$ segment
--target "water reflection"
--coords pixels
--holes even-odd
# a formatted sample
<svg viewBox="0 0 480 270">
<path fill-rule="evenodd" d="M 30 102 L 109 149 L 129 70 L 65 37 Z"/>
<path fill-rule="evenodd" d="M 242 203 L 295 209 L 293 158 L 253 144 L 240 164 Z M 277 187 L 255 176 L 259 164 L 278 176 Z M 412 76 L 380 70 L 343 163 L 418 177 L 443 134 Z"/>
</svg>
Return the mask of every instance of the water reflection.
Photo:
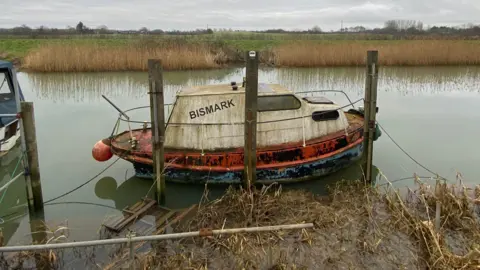
<svg viewBox="0 0 480 270">
<path fill-rule="evenodd" d="M 96 196 L 103 200 L 110 200 L 114 202 L 116 209 L 121 210 L 134 204 L 144 197 L 154 198 L 155 186 L 153 186 L 153 181 L 132 176 L 119 185 L 114 177 L 105 177 L 99 180 L 95 185 L 94 191 Z M 218 198 L 223 195 L 225 191 L 229 186 L 227 185 L 212 185 L 208 186 L 173 183 L 167 182 L 166 188 L 167 192 L 166 197 L 166 206 L 174 209 L 185 208 L 190 206 L 199 202 L 205 193 L 205 188 L 208 188 L 208 199 L 212 200 Z M 339 181 L 345 180 L 350 181 L 361 179 L 363 175 L 360 160 L 350 166 L 344 169 L 323 177 L 293 184 L 288 184 L 283 188 L 307 190 L 320 195 L 325 195 L 328 193 L 327 186 L 333 186 Z M 373 166 L 372 183 L 374 184 L 380 180 L 380 170 L 375 166 Z"/>
<path fill-rule="evenodd" d="M 406 68 L 392 67 L 380 67 L 379 73 L 378 92 L 391 92 L 406 96 L 422 94 L 433 94 L 441 92 L 465 91 L 478 93 L 480 90 L 475 86 L 480 78 L 480 67 L 467 67 L 410 67 Z M 296 91 L 303 91 L 327 89 L 338 90 L 342 90 L 360 97 L 364 96 L 365 69 L 360 67 L 356 68 L 351 68 L 339 67 L 337 68 L 311 68 L 307 69 L 295 68 L 285 68 L 277 69 L 276 75 L 278 82 Z"/>
<path fill-rule="evenodd" d="M 146 72 L 108 72 L 104 73 L 30 73 L 26 75 L 31 86 L 25 91 L 33 91 L 38 98 L 59 101 L 71 100 L 75 102 L 95 101 L 101 99 L 102 94 L 112 97 L 126 96 L 137 99 L 144 97 L 148 87 L 148 76 Z M 478 92 L 474 86 L 480 77 L 480 67 L 409 67 L 405 68 L 393 67 L 381 67 L 379 77 L 379 91 L 392 92 L 403 95 L 412 95 L 436 92 L 451 92 L 459 89 Z M 339 67 L 335 68 L 261 68 L 259 76 L 261 81 L 281 83 L 295 91 L 303 91 L 325 89 L 343 90 L 358 96 L 363 96 L 365 75 L 365 69 L 361 67 Z M 187 85 L 200 85 L 216 83 L 225 83 L 232 80 L 241 81 L 243 74 L 243 68 L 228 68 L 212 70 L 164 72 L 166 95 L 174 96 L 175 92 Z"/>
<path fill-rule="evenodd" d="M 4 190 L 0 192 L 0 228 L 4 237 L 4 243 L 8 243 L 13 234 L 17 231 L 24 216 L 27 212 L 26 188 L 24 178 L 21 177 L 12 183 Z M 4 186 L 11 178 L 12 174 L 17 166 L 21 153 L 20 147 L 18 146 L 13 148 L 4 156 L 0 160 L 1 165 L 0 170 L 0 186 Z M 15 174 L 16 175 L 23 170 L 22 164 L 19 164 Z"/>
<path fill-rule="evenodd" d="M 142 198 L 146 197 L 150 198 L 154 198 L 155 194 L 155 187 L 152 180 L 138 178 L 133 176 L 124 181 L 119 186 L 116 179 L 111 177 L 105 177 L 99 180 L 95 185 L 95 195 L 100 199 L 113 201 L 116 209 L 121 210 L 136 203 Z M 205 192 L 205 185 L 195 185 L 172 183 L 167 182 L 166 187 L 167 192 L 166 199 L 166 206 L 173 209 L 185 208 L 197 203 L 200 201 Z M 208 186 L 208 199 L 214 199 L 220 197 L 229 186 L 224 185 Z"/>
<path fill-rule="evenodd" d="M 27 91 L 31 91 L 40 99 L 46 99 L 63 102 L 61 101 L 71 100 L 76 102 L 95 101 L 101 99 L 102 94 L 112 97 L 127 96 L 131 98 L 143 98 L 148 90 L 148 74 L 145 72 L 107 72 L 103 73 L 26 73 L 31 89 L 24 89 Z M 224 80 L 228 76 L 235 76 L 236 73 L 241 78 L 240 70 L 231 68 L 227 69 L 196 71 L 184 71 L 164 72 L 165 88 L 166 94 L 173 94 L 186 85 L 199 85 L 213 83 L 217 83 Z"/>
<path fill-rule="evenodd" d="M 145 179 L 141 179 L 134 177 L 128 179 L 119 185 L 117 184 L 117 180 L 111 177 L 104 177 L 98 181 L 95 185 L 94 191 L 96 196 L 101 199 L 106 200 L 113 200 L 115 209 L 122 210 L 126 207 L 134 204 L 142 198 L 147 197 L 153 198 L 152 196 L 153 192 L 149 192 L 152 182 Z"/>
</svg>

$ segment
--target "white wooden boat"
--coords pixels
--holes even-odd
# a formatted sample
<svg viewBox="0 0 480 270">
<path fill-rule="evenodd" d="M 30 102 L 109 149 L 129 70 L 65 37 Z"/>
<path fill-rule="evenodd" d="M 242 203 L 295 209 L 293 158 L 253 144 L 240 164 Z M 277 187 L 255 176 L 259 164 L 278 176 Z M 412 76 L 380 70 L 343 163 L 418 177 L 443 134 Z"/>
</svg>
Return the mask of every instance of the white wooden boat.
<svg viewBox="0 0 480 270">
<path fill-rule="evenodd" d="M 257 183 L 279 182 L 283 183 L 304 181 L 313 177 L 320 177 L 345 168 L 361 158 L 363 151 L 363 110 L 353 108 L 345 112 L 343 107 L 324 97 L 303 97 L 277 84 L 259 84 L 258 93 L 257 132 Z M 166 119 L 165 144 L 165 161 L 168 165 L 164 173 L 167 181 L 189 183 L 223 183 L 230 184 L 241 183 L 243 178 L 244 156 L 245 89 L 233 83 L 190 87 L 182 90 L 177 95 L 170 114 Z M 152 159 L 152 134 L 148 125 L 141 128 L 120 132 L 98 142 L 92 151 L 94 158 L 100 161 L 108 160 L 112 155 L 116 155 L 132 163 L 138 177 L 153 178 Z"/>
</svg>

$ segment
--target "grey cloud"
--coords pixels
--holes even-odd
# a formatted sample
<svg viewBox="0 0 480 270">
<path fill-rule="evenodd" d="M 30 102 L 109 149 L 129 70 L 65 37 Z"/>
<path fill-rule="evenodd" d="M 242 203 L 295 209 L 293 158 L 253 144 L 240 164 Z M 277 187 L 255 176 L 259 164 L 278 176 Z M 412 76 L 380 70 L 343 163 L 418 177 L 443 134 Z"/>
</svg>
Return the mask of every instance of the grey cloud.
<svg viewBox="0 0 480 270">
<path fill-rule="evenodd" d="M 449 24 L 478 23 L 478 14 L 480 14 L 480 1 L 476 0 L 451 1 L 445 0 L 377 0 L 365 1 L 343 0 L 265 0 L 261 1 L 251 0 L 198 0 L 194 1 L 176 0 L 138 0 L 134 1 L 120 0 L 86 0 L 80 1 L 66 0 L 62 1 L 46 0 L 42 1 L 26 0 L 19 1 L 1 0 L 2 6 L 0 13 L 0 27 L 11 27 L 25 24 L 35 27 L 42 25 L 53 27 L 75 26 L 80 20 L 90 27 L 105 25 L 111 28 L 128 29 L 137 29 L 141 27 L 167 29 L 183 29 L 204 28 L 208 25 L 215 28 L 254 29 L 277 28 L 308 28 L 318 24 L 323 30 L 338 29 L 342 20 L 345 26 L 363 25 L 369 27 L 382 26 L 384 21 L 390 19 L 405 19 L 420 20 L 427 24 Z"/>
</svg>

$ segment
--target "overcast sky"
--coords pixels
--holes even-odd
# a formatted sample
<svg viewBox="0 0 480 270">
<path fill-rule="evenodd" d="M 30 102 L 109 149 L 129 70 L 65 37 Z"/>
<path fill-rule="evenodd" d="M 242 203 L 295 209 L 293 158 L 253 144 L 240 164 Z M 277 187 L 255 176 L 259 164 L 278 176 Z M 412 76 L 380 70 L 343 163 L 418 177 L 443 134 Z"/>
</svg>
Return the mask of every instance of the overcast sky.
<svg viewBox="0 0 480 270">
<path fill-rule="evenodd" d="M 437 25 L 441 24 L 458 25 L 469 23 L 480 24 L 480 0 L 374 0 L 370 1 L 354 0 L 229 0 L 75 0 L 0 0 L 0 28 L 19 26 L 23 24 L 33 27 L 44 26 L 63 28 L 68 25 L 74 27 L 80 20 L 88 27 L 94 28 L 101 25 L 118 29 L 138 29 L 145 26 L 150 29 L 181 30 L 211 27 L 209 28 L 256 29 L 278 28 L 291 29 L 308 29 L 317 24 L 324 31 L 340 28 L 342 19 L 344 27 L 352 27 L 358 25 L 369 27 L 381 27 L 386 20 L 395 19 L 421 20 L 426 25 Z"/>
</svg>

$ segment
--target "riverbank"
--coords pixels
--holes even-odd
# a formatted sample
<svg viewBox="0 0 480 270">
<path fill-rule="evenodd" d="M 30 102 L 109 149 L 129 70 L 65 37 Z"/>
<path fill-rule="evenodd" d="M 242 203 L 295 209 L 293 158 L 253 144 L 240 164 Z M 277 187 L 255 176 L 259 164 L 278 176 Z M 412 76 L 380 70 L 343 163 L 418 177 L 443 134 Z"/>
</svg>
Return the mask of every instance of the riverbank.
<svg viewBox="0 0 480 270">
<path fill-rule="evenodd" d="M 274 186 L 251 192 L 230 189 L 221 199 L 202 203 L 197 214 L 190 222 L 179 227 L 178 231 L 195 231 L 205 228 L 235 228 L 313 222 L 316 228 L 272 233 L 240 234 L 160 242 L 154 250 L 140 255 L 137 261 L 138 268 L 147 269 L 159 268 L 164 269 L 294 269 L 343 268 L 368 269 L 457 269 L 462 268 L 469 269 L 480 266 L 480 216 L 477 211 L 480 200 L 480 186 L 471 194 L 460 185 L 452 186 L 439 183 L 435 197 L 434 184 L 429 186 L 417 180 L 419 188 L 403 197 L 391 189 L 385 193 L 359 182 L 338 185 L 332 189 L 328 197 L 318 197 L 306 191 L 284 191 Z M 441 227 L 439 231 L 434 229 L 435 209 L 437 198 L 441 203 Z M 118 259 L 103 269 L 117 269 L 128 260 Z"/>
<path fill-rule="evenodd" d="M 339 182 L 330 189 L 329 195 L 320 197 L 307 191 L 297 190 L 282 191 L 281 187 L 274 185 L 248 191 L 230 187 L 222 197 L 209 201 L 207 192 L 193 216 L 170 229 L 176 232 L 196 231 L 204 229 L 237 228 L 302 223 L 313 223 L 315 228 L 276 232 L 242 233 L 161 241 L 154 244 L 152 250 L 135 252 L 136 269 L 309 269 L 345 268 L 370 269 L 472 269 L 480 267 L 480 186 L 469 190 L 460 183 L 452 185 L 431 182 L 425 183 L 416 178 L 418 188 L 403 195 L 392 189 L 382 190 L 366 185 L 359 181 Z M 80 254 L 86 253 L 84 258 L 94 265 L 104 270 L 124 269 L 129 263 L 129 247 L 124 245 L 112 253 L 110 262 L 96 261 L 105 252 L 100 249 L 76 250 L 74 258 L 59 251 L 50 251 L 37 258 L 37 264 L 47 265 L 53 269 L 60 269 L 75 262 L 79 265 Z M 0 264 L 7 268 L 34 259 L 34 254 L 22 253 L 0 259 Z M 441 206 L 439 230 L 435 229 L 435 214 L 437 200 Z"/>
<path fill-rule="evenodd" d="M 92 72 L 115 71 L 147 71 L 147 58 L 162 58 L 164 70 L 188 70 L 221 68 L 228 65 L 243 63 L 245 50 L 257 50 L 261 52 L 261 64 L 278 67 L 319 67 L 342 66 L 364 66 L 366 50 L 379 50 L 379 64 L 386 66 L 427 66 L 450 65 L 480 65 L 480 41 L 468 40 L 304 40 L 297 41 L 287 40 L 245 40 L 213 41 L 181 39 L 169 40 L 148 39 L 132 40 L 90 40 L 80 39 L 62 40 L 57 39 L 44 41 L 16 40 L 4 40 L 0 46 L 4 58 L 18 59 L 20 68 L 27 71 L 44 72 Z"/>
</svg>

